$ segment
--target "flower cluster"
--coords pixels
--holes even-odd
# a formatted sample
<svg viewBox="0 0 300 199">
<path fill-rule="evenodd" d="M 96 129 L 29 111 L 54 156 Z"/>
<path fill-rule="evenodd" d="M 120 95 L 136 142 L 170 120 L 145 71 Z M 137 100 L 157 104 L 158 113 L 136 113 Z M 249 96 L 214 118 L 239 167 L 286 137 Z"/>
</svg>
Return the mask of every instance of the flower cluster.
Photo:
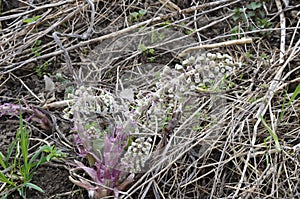
<svg viewBox="0 0 300 199">
<path fill-rule="evenodd" d="M 151 144 L 152 140 L 149 136 L 148 138 L 143 137 L 139 137 L 132 142 L 121 161 L 122 166 L 129 169 L 129 172 L 133 173 L 137 173 L 142 172 L 142 170 L 145 166 L 146 162 L 150 157 Z"/>
<path fill-rule="evenodd" d="M 80 86 L 75 92 L 73 96 L 71 93 L 68 97 L 74 100 L 73 104 L 65 109 L 63 110 L 65 118 L 70 119 L 74 114 L 74 112 L 80 113 L 84 114 L 84 117 L 86 116 L 90 117 L 93 114 L 101 113 L 102 114 L 109 114 L 109 113 L 118 111 L 118 106 L 112 95 L 108 93 L 103 91 L 96 95 L 95 94 L 91 87 Z M 87 119 L 88 118 L 81 118 L 83 119 Z"/>
<path fill-rule="evenodd" d="M 221 80 L 231 73 L 236 65 L 232 57 L 226 54 L 215 53 L 204 53 L 195 57 L 193 56 L 189 57 L 180 64 L 176 64 L 175 69 L 165 65 L 163 69 L 154 85 L 150 89 L 134 91 L 130 89 L 125 90 L 120 96 L 122 104 L 117 103 L 118 97 L 103 91 L 95 91 L 90 87 L 81 86 L 73 95 L 74 103 L 68 111 L 73 117 L 75 124 L 75 130 L 78 134 L 77 144 L 83 155 L 89 159 L 90 167 L 77 163 L 78 167 L 86 171 L 95 182 L 99 183 L 111 188 L 115 188 L 116 184 L 121 183 L 117 181 L 124 172 L 137 173 L 143 172 L 150 160 L 154 162 L 156 157 L 151 157 L 152 152 L 155 147 L 152 143 L 151 135 L 155 132 L 161 131 L 173 121 L 180 118 L 173 118 L 176 113 L 183 112 L 184 102 L 191 101 L 191 105 L 194 109 L 196 100 L 202 100 L 197 96 L 191 100 L 191 93 L 198 87 L 220 88 L 225 81 Z M 91 191 L 95 191 L 102 196 L 107 196 L 109 191 L 107 189 L 94 187 L 86 182 L 78 182 L 73 179 L 73 182 L 80 186 L 84 187 Z M 108 125 L 100 125 L 107 116 L 111 118 Z M 180 143 L 180 139 L 186 137 L 183 135 L 173 139 L 173 143 Z M 190 110 L 182 114 L 185 118 L 190 116 L 193 111 Z M 136 123 L 143 132 L 143 138 L 139 134 L 138 129 Z M 122 119 L 118 120 L 115 119 L 122 115 Z M 188 131 L 181 131 L 181 133 L 189 133 Z M 176 124 L 171 127 L 175 129 Z"/>
<path fill-rule="evenodd" d="M 183 61 L 182 64 L 176 64 L 175 67 L 176 70 L 184 72 L 187 76 L 187 82 L 192 86 L 190 87 L 192 90 L 198 87 L 203 88 L 220 87 L 220 83 L 222 79 L 232 73 L 233 69 L 239 64 L 234 62 L 234 59 L 230 55 L 226 54 L 222 54 L 218 52 L 217 53 L 213 53 L 207 52 L 209 53 L 204 53 L 197 56 L 196 57 L 192 56 Z"/>
</svg>

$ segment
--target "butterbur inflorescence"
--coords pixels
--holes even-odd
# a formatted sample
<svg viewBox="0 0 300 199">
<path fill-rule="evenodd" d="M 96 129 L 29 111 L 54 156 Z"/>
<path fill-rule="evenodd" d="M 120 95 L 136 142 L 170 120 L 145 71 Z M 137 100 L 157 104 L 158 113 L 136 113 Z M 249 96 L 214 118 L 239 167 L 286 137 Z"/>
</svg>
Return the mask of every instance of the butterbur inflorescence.
<svg viewBox="0 0 300 199">
<path fill-rule="evenodd" d="M 126 168 L 129 168 L 129 172 L 134 173 L 138 173 L 142 171 L 142 168 L 144 168 L 147 160 L 149 160 L 150 156 L 151 146 L 152 139 L 150 137 L 146 138 L 144 137 L 140 137 L 136 139 L 135 139 L 128 148 L 124 156 L 121 160 L 121 164 Z"/>
<path fill-rule="evenodd" d="M 176 64 L 175 69 L 179 71 L 183 71 L 187 75 L 186 79 L 188 84 L 190 84 L 190 88 L 193 90 L 198 87 L 205 88 L 209 87 L 210 88 L 219 88 L 223 86 L 221 81 L 225 77 L 232 73 L 232 72 L 236 66 L 241 64 L 234 62 L 234 58 L 227 54 L 222 54 L 218 52 L 216 53 L 206 52 L 208 53 L 203 53 L 196 56 L 191 56 L 186 59 L 182 61 L 182 64 Z"/>
<path fill-rule="evenodd" d="M 146 89 L 147 90 L 140 89 L 136 91 L 130 88 L 125 88 L 120 96 L 114 95 L 96 88 L 82 86 L 73 94 L 74 101 L 71 107 L 68 109 L 72 116 L 75 124 L 74 130 L 77 134 L 76 143 L 80 154 L 88 160 L 90 166 L 86 166 L 82 163 L 76 162 L 77 166 L 75 170 L 82 169 L 90 176 L 94 184 L 82 179 L 78 180 L 70 179 L 76 184 L 87 189 L 95 198 L 99 198 L 110 195 L 113 190 L 116 194 L 120 184 L 124 183 L 129 173 L 140 173 L 145 171 L 151 163 L 160 161 L 161 157 L 158 152 L 163 148 L 163 144 L 157 145 L 153 144 L 151 136 L 159 139 L 162 138 L 160 134 L 155 132 L 162 132 L 171 133 L 184 118 L 188 118 L 193 112 L 194 102 L 201 103 L 201 99 L 195 95 L 196 89 L 201 87 L 222 89 L 222 86 L 226 86 L 227 82 L 223 79 L 232 72 L 236 64 L 230 55 L 218 53 L 203 53 L 186 59 L 180 64 L 176 64 L 173 68 L 169 66 L 164 66 L 158 78 L 151 86 L 152 90 Z M 177 147 L 185 138 L 190 136 L 190 129 L 187 125 L 186 129 L 179 132 L 177 137 L 173 138 L 171 146 Z M 192 118 L 196 121 L 191 121 L 191 125 L 198 124 L 197 118 Z M 143 131 L 141 136 L 140 130 Z"/>
</svg>

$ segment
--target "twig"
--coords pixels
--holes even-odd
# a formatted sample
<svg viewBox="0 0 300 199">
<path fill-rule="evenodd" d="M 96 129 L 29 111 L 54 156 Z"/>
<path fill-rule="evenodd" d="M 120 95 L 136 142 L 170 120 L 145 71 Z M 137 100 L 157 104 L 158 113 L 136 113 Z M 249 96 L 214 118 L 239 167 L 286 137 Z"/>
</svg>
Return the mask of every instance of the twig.
<svg viewBox="0 0 300 199">
<path fill-rule="evenodd" d="M 57 32 L 54 32 L 52 35 L 54 39 L 54 40 L 59 47 L 61 49 L 62 49 L 65 59 L 67 66 L 70 72 L 71 75 L 72 73 L 75 77 L 75 81 L 77 81 L 77 85 L 79 85 L 80 81 L 77 76 L 76 73 L 73 73 L 72 64 L 71 59 L 68 52 L 64 47 L 61 42 L 57 35 L 57 34 L 61 34 Z"/>
<path fill-rule="evenodd" d="M 159 0 L 162 4 L 166 5 L 167 8 L 172 11 L 180 11 L 181 9 L 175 4 L 169 0 Z"/>
<path fill-rule="evenodd" d="M 4 16 L 0 17 L 0 21 L 3 21 L 15 18 L 29 14 L 35 12 L 39 10 L 49 8 L 56 7 L 69 3 L 71 3 L 75 0 L 67 0 L 65 1 L 61 1 L 63 2 L 59 1 L 58 3 L 47 4 L 36 8 L 32 10 L 30 10 L 16 14 L 8 15 L 9 16 Z"/>
<path fill-rule="evenodd" d="M 19 80 L 22 85 L 27 89 L 32 96 L 33 96 L 41 103 L 44 101 L 40 99 L 28 86 L 24 83 L 22 79 L 18 78 L 18 77 L 11 73 L 12 76 Z"/>
<path fill-rule="evenodd" d="M 64 196 L 68 196 L 72 195 L 70 196 L 76 195 L 78 194 L 76 193 L 81 191 L 81 189 L 76 189 L 78 190 L 74 190 L 58 194 L 55 194 L 49 197 L 48 199 L 61 198 L 63 198 Z"/>
<path fill-rule="evenodd" d="M 293 35 L 290 41 L 290 44 L 287 50 L 289 52 L 294 42 L 296 36 L 298 32 L 297 30 L 299 29 L 300 21 L 300 20 L 298 20 L 297 24 L 295 28 L 296 28 L 293 33 Z M 300 12 L 298 12 L 299 17 L 297 18 L 300 19 Z"/>
<path fill-rule="evenodd" d="M 191 51 L 194 51 L 204 49 L 208 49 L 224 47 L 228 46 L 237 45 L 247 44 L 252 43 L 252 38 L 244 38 L 240 39 L 228 41 L 212 44 L 202 45 L 188 48 L 184 50 L 180 53 L 179 53 L 178 57 L 182 57 L 187 56 L 185 55 Z"/>
<path fill-rule="evenodd" d="M 284 12 L 282 12 L 282 5 L 280 0 L 275 0 L 277 8 L 278 8 L 278 12 L 280 13 L 280 24 L 281 32 L 280 39 L 281 37 L 280 48 L 280 58 L 279 62 L 281 65 L 284 61 L 285 49 L 285 45 L 286 41 L 285 43 L 286 31 L 286 20 L 284 14 Z"/>
<path fill-rule="evenodd" d="M 72 104 L 73 103 L 73 99 L 69 99 L 71 100 L 65 100 L 54 102 L 48 104 L 44 104 L 42 107 L 43 109 L 52 108 L 58 108 L 68 106 Z"/>
</svg>

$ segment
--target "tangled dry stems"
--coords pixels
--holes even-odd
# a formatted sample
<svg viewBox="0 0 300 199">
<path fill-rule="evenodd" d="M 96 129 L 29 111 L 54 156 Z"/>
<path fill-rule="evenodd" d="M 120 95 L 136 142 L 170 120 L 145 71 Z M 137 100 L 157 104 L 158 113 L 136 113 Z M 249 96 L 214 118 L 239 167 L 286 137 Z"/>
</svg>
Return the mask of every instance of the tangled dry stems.
<svg viewBox="0 0 300 199">
<path fill-rule="evenodd" d="M 299 35 L 299 18 L 290 18 L 290 27 L 284 27 L 285 13 L 280 12 L 282 8 L 278 0 L 272 9 L 279 9 L 281 30 L 287 30 L 280 35 L 279 29 L 247 31 L 234 35 L 230 33 L 232 12 L 224 12 L 243 5 L 241 1 L 215 1 L 214 3 L 200 4 L 196 7 L 188 7 L 184 10 L 176 10 L 183 5 L 170 4 L 167 0 L 150 7 L 146 18 L 138 22 L 129 21 L 130 12 L 144 8 L 142 3 L 122 1 L 94 1 L 95 13 L 91 8 L 91 1 L 65 0 L 67 1 L 45 2 L 33 6 L 29 4 L 3 13 L 0 19 L 2 24 L 1 37 L 1 77 L 4 81 L 0 84 L 2 88 L 13 77 L 9 73 L 19 74 L 33 70 L 37 64 L 42 64 L 48 61 L 52 63 L 51 72 L 70 70 L 64 76 L 77 82 L 83 77 L 72 72 L 80 68 L 93 67 L 86 56 L 100 42 L 137 30 L 140 26 L 153 27 L 170 18 L 172 27 L 181 30 L 194 30 L 194 34 L 179 37 L 178 41 L 194 36 L 198 39 L 198 44 L 188 44 L 175 52 L 180 52 L 189 47 L 226 41 L 231 37 L 241 35 L 250 36 L 267 31 L 274 35 L 266 35 L 256 40 L 252 45 L 219 47 L 218 51 L 227 52 L 245 64 L 227 78 L 236 85 L 233 89 L 219 96 L 227 100 L 226 106 L 222 108 L 222 116 L 218 123 L 213 125 L 205 119 L 199 121 L 203 128 L 190 131 L 191 137 L 182 146 L 171 151 L 177 156 L 168 155 L 169 161 L 163 161 L 154 165 L 124 192 L 120 193 L 122 198 L 145 198 L 149 197 L 188 198 L 289 198 L 299 196 L 299 109 L 299 97 L 289 104 L 295 85 L 299 84 Z M 140 51 L 136 50 L 127 54 L 121 54 L 124 61 L 113 60 L 112 64 L 103 67 L 104 72 L 87 80 L 100 81 L 101 88 L 111 93 L 118 86 L 117 79 L 120 74 L 131 70 L 141 55 Z M 267 124 L 278 136 L 281 150 L 277 150 L 273 139 L 265 139 L 271 135 L 261 121 L 260 114 Z M 54 103 L 47 106 L 57 110 L 68 105 L 60 98 Z M 41 40 L 40 56 L 36 56 L 32 49 L 36 40 Z M 32 90 L 25 98 L 39 105 L 36 96 Z M 36 15 L 41 15 L 37 21 L 27 24 L 23 20 Z M 209 94 L 199 93 L 198 98 L 210 100 Z M 185 128 L 184 122 L 177 125 L 173 132 Z M 200 27 L 197 21 L 206 18 L 210 20 Z M 199 106 L 198 112 L 207 112 L 209 108 Z M 204 153 L 200 150 L 203 144 L 210 146 Z M 220 18 L 211 17 L 213 12 L 220 14 Z M 280 20 L 274 17 L 271 21 L 276 25 Z M 211 29 L 218 29 L 218 34 L 209 33 Z M 212 136 L 217 127 L 221 134 Z M 228 26 L 220 28 L 219 24 L 227 22 Z M 144 85 L 143 89 L 151 89 L 150 84 Z M 244 56 L 249 51 L 252 57 Z M 53 33 L 57 33 L 56 41 L 53 37 Z M 269 59 L 261 58 L 264 53 Z M 93 68 L 84 71 L 95 72 Z M 294 5 L 290 8 L 296 8 L 300 5 Z M 176 61 L 175 56 L 169 62 Z M 91 73 L 84 73 L 85 78 Z M 276 42 L 270 44 L 271 39 Z"/>
</svg>

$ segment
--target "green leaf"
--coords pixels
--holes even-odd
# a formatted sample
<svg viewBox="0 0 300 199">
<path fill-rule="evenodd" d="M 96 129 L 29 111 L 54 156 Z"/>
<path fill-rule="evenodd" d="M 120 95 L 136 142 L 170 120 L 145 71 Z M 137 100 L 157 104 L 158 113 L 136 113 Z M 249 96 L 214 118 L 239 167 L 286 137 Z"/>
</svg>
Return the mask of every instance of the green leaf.
<svg viewBox="0 0 300 199">
<path fill-rule="evenodd" d="M 298 84 L 298 85 L 294 91 L 289 102 L 289 105 L 292 103 L 300 92 L 300 84 Z"/>
<path fill-rule="evenodd" d="M 248 17 L 252 17 L 255 16 L 255 11 L 251 11 L 247 12 Z"/>
<path fill-rule="evenodd" d="M 133 20 L 138 21 L 138 19 L 139 13 L 135 12 L 133 12 L 129 14 L 135 19 Z"/>
<path fill-rule="evenodd" d="M 7 199 L 8 197 L 7 193 L 6 195 L 2 196 L 0 199 Z"/>
<path fill-rule="evenodd" d="M 139 14 L 142 16 L 146 15 L 147 11 L 142 9 L 143 10 L 139 10 Z"/>
<path fill-rule="evenodd" d="M 36 46 L 40 46 L 42 41 L 40 40 L 36 40 L 34 44 Z"/>
<path fill-rule="evenodd" d="M 23 21 L 23 22 L 28 24 L 31 23 L 32 23 L 36 21 L 41 17 L 39 16 L 33 16 L 32 18 L 28 18 L 24 20 Z"/>
<path fill-rule="evenodd" d="M 147 48 L 144 44 L 140 44 L 139 47 L 139 49 L 143 52 L 144 52 L 148 49 Z"/>
<path fill-rule="evenodd" d="M 300 84 L 298 84 L 298 85 L 294 91 L 288 103 L 287 107 L 289 107 L 293 102 L 296 98 L 300 92 Z M 285 113 L 285 112 L 284 108 L 285 110 L 286 95 L 283 100 L 283 102 L 281 108 L 282 112 L 280 114 L 280 119 L 282 120 L 283 117 Z"/>
<path fill-rule="evenodd" d="M 29 161 L 29 164 L 32 165 L 34 164 L 34 162 L 39 156 L 42 152 L 41 148 L 36 152 L 34 154 Z"/>
<path fill-rule="evenodd" d="M 238 26 L 234 26 L 231 31 L 231 34 L 235 34 L 240 32 L 240 27 Z M 236 35 L 232 35 L 231 38 L 231 39 L 235 39 L 238 37 Z"/>
<path fill-rule="evenodd" d="M 265 18 L 266 16 L 264 15 L 266 15 L 264 11 L 263 10 L 259 10 L 259 14 L 260 18 Z"/>
<path fill-rule="evenodd" d="M 243 14 L 243 9 L 241 8 L 238 8 L 234 9 L 233 13 L 234 11 L 234 15 L 232 17 L 234 21 L 237 21 Z"/>
<path fill-rule="evenodd" d="M 47 153 L 49 153 L 53 151 L 54 146 L 51 146 L 45 145 L 41 147 L 40 150 L 41 151 Z"/>
<path fill-rule="evenodd" d="M 261 8 L 262 4 L 261 3 L 251 2 L 251 3 L 247 5 L 247 8 L 251 10 L 255 10 L 259 8 Z"/>
<path fill-rule="evenodd" d="M 104 140 L 105 139 L 99 138 L 98 139 L 94 139 L 92 142 L 92 146 L 93 150 L 98 151 L 99 151 L 103 152 L 104 150 L 104 145 L 105 147 Z"/>
<path fill-rule="evenodd" d="M 0 173 L 0 182 L 3 182 L 9 184 L 13 186 L 17 186 L 13 183 L 15 182 L 10 181 L 1 171 Z"/>
<path fill-rule="evenodd" d="M 39 16 L 34 16 L 33 19 L 35 21 L 36 21 L 41 17 Z"/>
<path fill-rule="evenodd" d="M 30 178 L 30 169 L 31 169 L 29 164 L 28 163 L 28 154 L 29 140 L 29 136 L 25 126 L 23 125 L 22 110 L 21 108 L 20 110 L 19 129 L 18 129 L 20 136 L 20 140 L 21 152 L 23 160 L 23 164 L 20 169 L 21 174 L 24 178 L 24 180 L 25 182 L 29 180 Z M 19 161 L 20 163 L 20 158 Z"/>
<path fill-rule="evenodd" d="M 20 143 L 21 145 L 21 149 L 23 160 L 24 172 L 24 176 L 27 180 L 27 178 L 29 174 L 30 168 L 28 164 L 28 145 L 29 145 L 28 141 L 29 139 L 27 131 L 26 131 L 25 127 L 23 127 L 19 129 L 21 132 L 21 139 Z M 22 120 L 22 118 L 19 119 Z"/>
<path fill-rule="evenodd" d="M 31 18 L 29 18 L 22 21 L 25 23 L 33 23 L 35 21 Z"/>
<path fill-rule="evenodd" d="M 170 23 L 171 25 L 171 21 L 169 20 L 164 21 L 166 22 L 162 22 L 159 24 L 157 25 L 162 26 L 171 27 Z M 183 24 L 184 26 L 184 23 Z"/>
<path fill-rule="evenodd" d="M 27 182 L 26 185 L 26 187 L 36 190 L 40 192 L 45 193 L 45 191 L 43 189 L 36 185 L 32 183 Z"/>
<path fill-rule="evenodd" d="M 151 48 L 147 51 L 152 55 L 156 54 L 155 53 L 155 50 L 152 48 Z"/>
<path fill-rule="evenodd" d="M 281 150 L 281 149 L 278 137 L 274 131 L 273 133 L 273 131 L 267 124 L 262 116 L 263 115 L 259 115 L 259 117 L 261 120 L 263 124 L 268 131 L 270 135 L 273 139 L 274 140 L 277 151 L 280 152 Z"/>
<path fill-rule="evenodd" d="M 1 151 L 0 153 L 0 164 L 5 170 L 7 167 L 7 166 L 4 161 L 5 157 Z"/>
<path fill-rule="evenodd" d="M 151 57 L 147 59 L 150 61 L 148 62 L 152 62 L 151 63 L 155 61 L 155 57 Z"/>
<path fill-rule="evenodd" d="M 136 12 L 133 12 L 129 14 L 135 18 L 140 14 Z"/>
<path fill-rule="evenodd" d="M 53 156 L 51 155 L 53 154 L 50 154 L 46 156 L 46 161 L 49 162 Z"/>
</svg>

